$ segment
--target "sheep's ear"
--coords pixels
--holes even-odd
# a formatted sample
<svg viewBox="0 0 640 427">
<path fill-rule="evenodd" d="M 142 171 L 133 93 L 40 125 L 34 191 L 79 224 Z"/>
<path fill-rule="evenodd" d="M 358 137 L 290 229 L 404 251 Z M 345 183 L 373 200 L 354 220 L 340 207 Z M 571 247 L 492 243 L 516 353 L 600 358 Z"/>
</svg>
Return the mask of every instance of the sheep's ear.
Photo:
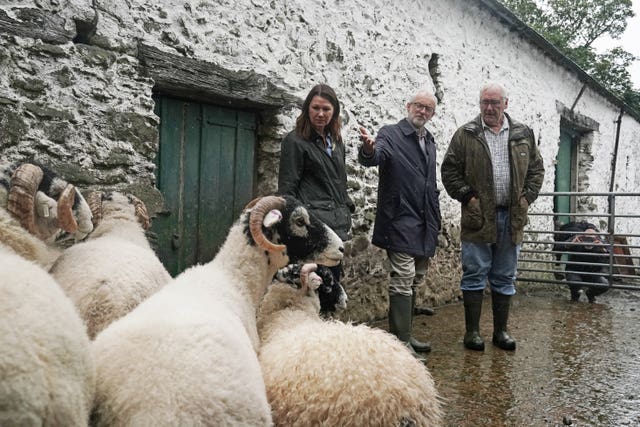
<svg viewBox="0 0 640 427">
<path fill-rule="evenodd" d="M 348 302 L 348 296 L 341 284 L 338 284 L 338 290 L 340 294 L 338 301 L 336 305 L 336 308 L 343 310 L 347 308 Z"/>
<path fill-rule="evenodd" d="M 56 200 L 50 197 L 45 193 L 41 191 L 37 191 L 35 197 L 35 207 L 37 216 L 43 218 L 55 218 L 57 221 L 57 204 Z"/>
<path fill-rule="evenodd" d="M 280 197 L 268 196 L 260 199 L 251 210 L 249 216 L 249 230 L 254 241 L 258 247 L 270 252 L 281 252 L 286 250 L 286 245 L 276 244 L 269 241 L 265 236 L 261 228 L 267 224 L 273 225 L 278 222 L 274 220 L 281 216 L 279 209 L 286 207 L 286 200 Z M 265 217 L 274 210 L 279 212 L 270 220 L 265 223 Z"/>
<path fill-rule="evenodd" d="M 281 221 L 282 219 L 282 214 L 279 210 L 275 209 L 274 209 L 266 214 L 263 221 L 263 225 L 267 228 L 270 228 Z"/>
</svg>

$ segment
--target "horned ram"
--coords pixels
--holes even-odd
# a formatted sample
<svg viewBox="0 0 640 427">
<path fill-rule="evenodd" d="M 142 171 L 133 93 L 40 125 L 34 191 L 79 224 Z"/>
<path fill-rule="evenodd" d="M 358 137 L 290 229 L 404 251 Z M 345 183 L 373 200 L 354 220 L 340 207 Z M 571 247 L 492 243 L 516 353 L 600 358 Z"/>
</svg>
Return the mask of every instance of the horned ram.
<svg viewBox="0 0 640 427">
<path fill-rule="evenodd" d="M 207 264 L 195 266 L 187 270 L 127 315 L 113 323 L 98 335 L 92 345 L 97 368 L 97 388 L 93 419 L 97 426 L 153 425 L 158 426 L 192 425 L 231 426 L 241 425 L 262 426 L 272 425 L 271 413 L 257 356 L 259 341 L 256 326 L 256 309 L 276 271 L 291 262 L 314 261 L 330 266 L 338 264 L 343 257 L 343 244 L 336 234 L 312 215 L 296 199 L 267 196 L 250 205 L 232 227 L 224 244 L 215 258 Z"/>
</svg>

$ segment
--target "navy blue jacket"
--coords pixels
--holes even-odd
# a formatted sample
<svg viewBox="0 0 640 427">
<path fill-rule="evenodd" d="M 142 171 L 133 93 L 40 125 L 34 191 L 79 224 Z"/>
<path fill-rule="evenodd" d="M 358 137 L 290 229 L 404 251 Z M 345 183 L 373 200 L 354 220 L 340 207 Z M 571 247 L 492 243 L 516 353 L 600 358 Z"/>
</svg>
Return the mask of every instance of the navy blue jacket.
<svg viewBox="0 0 640 427">
<path fill-rule="evenodd" d="M 358 158 L 362 166 L 379 166 L 379 177 L 377 207 L 372 243 L 378 247 L 415 256 L 430 257 L 434 255 L 441 223 L 439 200 L 439 193 L 436 182 L 436 145 L 432 134 L 427 131 L 426 138 L 426 155 L 419 145 L 417 132 L 407 120 L 403 119 L 396 124 L 382 127 L 376 136 L 375 151 L 371 156 L 366 156 L 360 147 Z"/>
</svg>

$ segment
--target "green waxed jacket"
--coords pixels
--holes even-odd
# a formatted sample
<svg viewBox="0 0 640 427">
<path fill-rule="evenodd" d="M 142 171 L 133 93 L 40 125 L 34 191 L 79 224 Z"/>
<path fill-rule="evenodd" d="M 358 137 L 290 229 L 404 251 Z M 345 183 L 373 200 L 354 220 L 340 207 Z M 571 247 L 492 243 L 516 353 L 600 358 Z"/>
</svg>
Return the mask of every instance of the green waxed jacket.
<svg viewBox="0 0 640 427">
<path fill-rule="evenodd" d="M 328 155 L 324 148 L 324 144 L 320 136 L 313 132 L 310 140 L 305 140 L 294 132 L 288 134 L 282 142 L 279 170 L 278 189 L 278 194 L 293 196 L 299 200 L 322 221 L 336 232 L 343 241 L 350 240 L 351 214 L 356 207 L 347 193 L 347 182 L 345 162 L 346 158 L 345 148 L 343 142 L 334 142 L 332 156 Z"/>
<path fill-rule="evenodd" d="M 443 185 L 451 197 L 461 202 L 461 240 L 477 243 L 494 243 L 497 239 L 495 191 L 490 151 L 485 139 L 480 114 L 475 119 L 459 128 L 453 136 L 442 163 L 441 174 Z M 527 215 L 528 207 L 537 197 L 543 182 L 544 174 L 543 160 L 536 145 L 533 132 L 528 126 L 513 120 L 506 114 L 504 115 L 509 121 L 509 148 L 511 187 L 509 208 L 512 240 L 514 244 L 521 244 L 523 237 L 523 229 L 528 220 Z M 480 209 L 467 203 L 473 194 L 480 199 Z M 528 204 L 520 203 L 521 197 L 526 198 Z"/>
</svg>

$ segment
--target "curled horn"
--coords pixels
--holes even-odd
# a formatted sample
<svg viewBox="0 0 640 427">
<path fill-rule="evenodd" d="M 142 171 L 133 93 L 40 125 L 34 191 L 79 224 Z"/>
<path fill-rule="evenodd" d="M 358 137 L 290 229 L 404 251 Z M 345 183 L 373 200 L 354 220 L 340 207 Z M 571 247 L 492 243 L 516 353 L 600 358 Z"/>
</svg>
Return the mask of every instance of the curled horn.
<svg viewBox="0 0 640 427">
<path fill-rule="evenodd" d="M 322 278 L 315 273 L 318 267 L 316 263 L 308 263 L 303 265 L 300 271 L 300 277 L 303 290 L 304 289 L 309 289 L 314 290 L 320 287 L 322 283 Z"/>
<path fill-rule="evenodd" d="M 79 227 L 73 213 L 73 207 L 76 195 L 76 189 L 72 184 L 68 184 L 61 193 L 58 199 L 57 210 L 58 226 L 67 232 L 71 233 L 75 233 Z"/>
<path fill-rule="evenodd" d="M 10 187 L 7 203 L 7 210 L 13 214 L 19 221 L 21 225 L 32 234 L 39 236 L 40 234 L 36 225 L 35 202 L 35 195 L 44 174 L 41 168 L 32 164 L 26 163 L 19 166 L 14 172 L 11 178 Z"/>
<path fill-rule="evenodd" d="M 284 208 L 286 202 L 283 198 L 274 196 L 268 196 L 262 198 L 254 204 L 250 214 L 249 226 L 252 237 L 258 246 L 270 252 L 281 252 L 285 250 L 286 246 L 284 245 L 277 245 L 269 241 L 264 235 L 262 229 L 263 221 L 268 212 L 274 209 L 280 209 Z"/>
<path fill-rule="evenodd" d="M 246 210 L 252 209 L 257 203 L 261 198 L 262 197 L 257 197 L 259 198 L 256 198 L 251 201 L 244 207 L 243 211 Z"/>
<path fill-rule="evenodd" d="M 138 198 L 132 195 L 128 195 L 129 199 L 133 204 L 135 208 L 135 214 L 138 220 L 142 226 L 144 230 L 148 230 L 150 226 L 150 218 L 148 212 L 144 203 Z"/>
<path fill-rule="evenodd" d="M 92 214 L 92 220 L 94 228 L 98 225 L 102 218 L 102 200 L 103 192 L 99 191 L 93 191 L 87 196 L 86 200 L 88 204 Z"/>
</svg>

